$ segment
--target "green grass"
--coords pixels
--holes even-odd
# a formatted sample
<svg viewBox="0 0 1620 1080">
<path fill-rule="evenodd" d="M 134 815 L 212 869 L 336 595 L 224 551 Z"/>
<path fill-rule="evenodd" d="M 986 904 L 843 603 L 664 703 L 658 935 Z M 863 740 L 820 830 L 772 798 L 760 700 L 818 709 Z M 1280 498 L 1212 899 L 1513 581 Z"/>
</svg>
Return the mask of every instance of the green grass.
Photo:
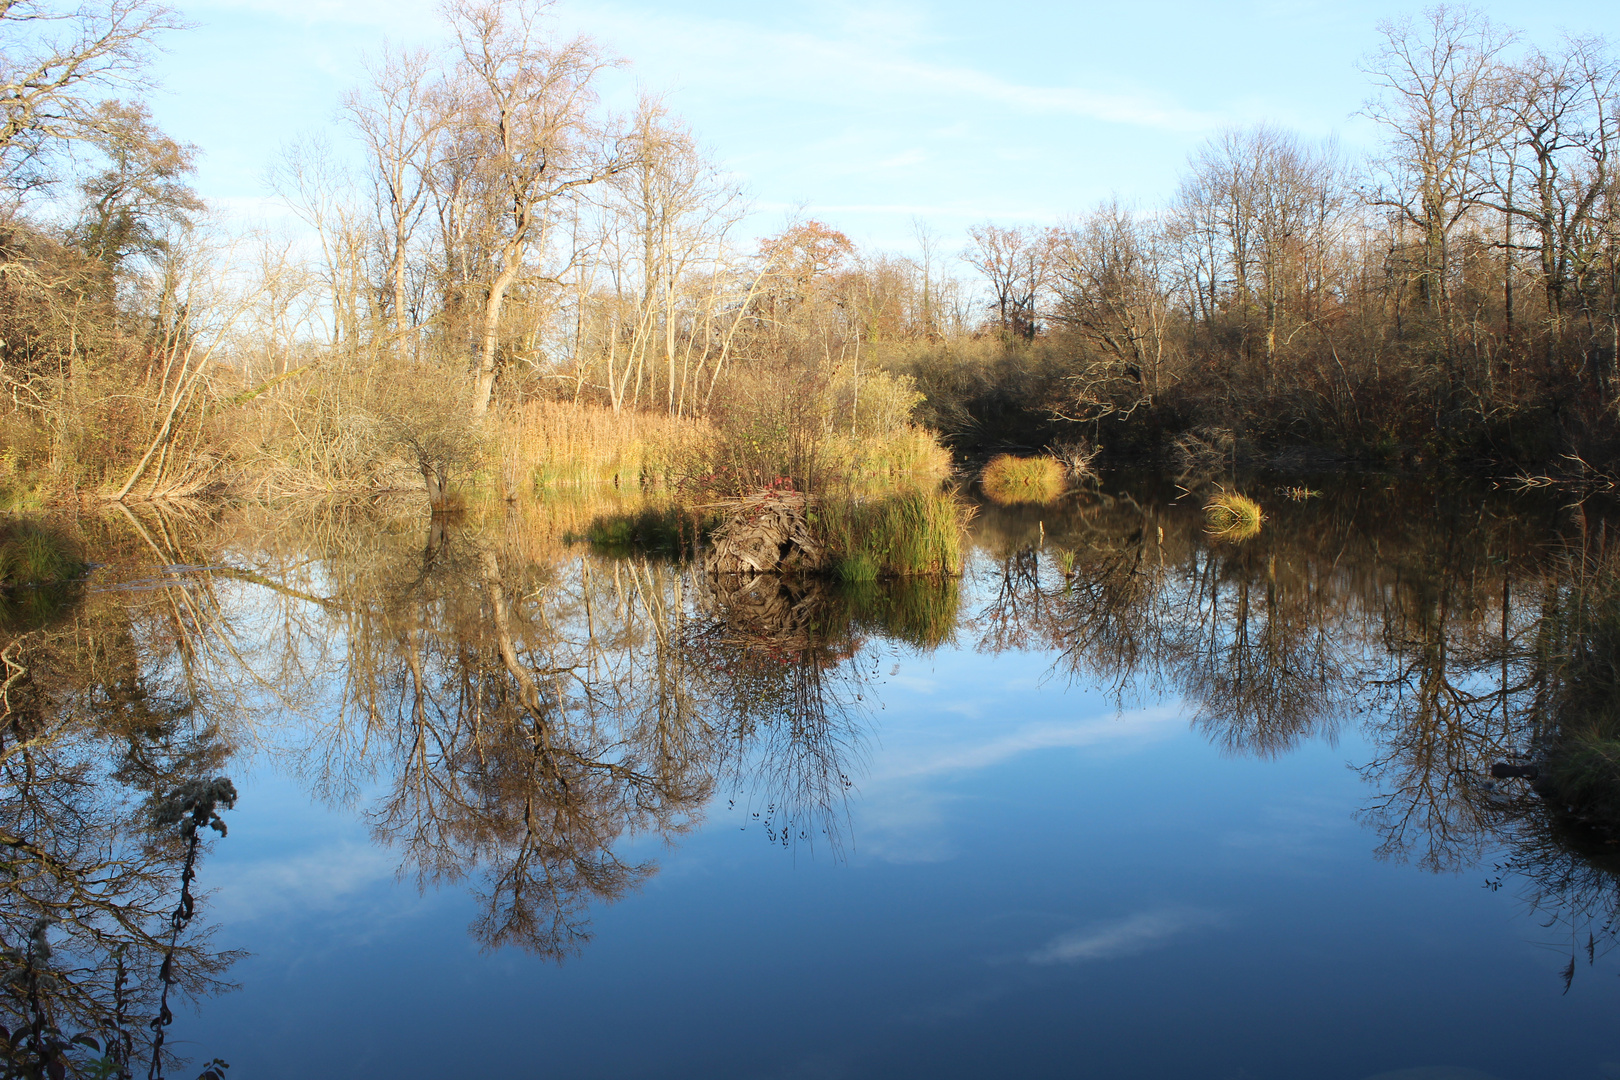
<svg viewBox="0 0 1620 1080">
<path fill-rule="evenodd" d="M 922 575 L 955 575 L 961 572 L 963 531 L 970 511 L 953 492 L 905 491 L 879 497 L 863 499 L 828 498 L 819 502 L 812 513 L 812 527 L 825 546 L 837 576 L 846 581 L 869 581 L 883 578 Z"/>
<path fill-rule="evenodd" d="M 648 505 L 631 513 L 596 517 L 588 526 L 584 538 L 594 547 L 608 554 L 649 553 L 674 558 L 689 549 L 698 532 L 699 524 L 692 518 L 673 505 L 656 506 Z"/>
<path fill-rule="evenodd" d="M 996 457 L 986 464 L 980 475 L 981 488 L 992 501 L 1005 505 L 1020 503 L 1048 504 L 1058 498 L 1063 492 L 1065 485 L 1065 469 L 1061 463 L 1050 457 L 1018 457 L 1004 454 Z"/>
</svg>

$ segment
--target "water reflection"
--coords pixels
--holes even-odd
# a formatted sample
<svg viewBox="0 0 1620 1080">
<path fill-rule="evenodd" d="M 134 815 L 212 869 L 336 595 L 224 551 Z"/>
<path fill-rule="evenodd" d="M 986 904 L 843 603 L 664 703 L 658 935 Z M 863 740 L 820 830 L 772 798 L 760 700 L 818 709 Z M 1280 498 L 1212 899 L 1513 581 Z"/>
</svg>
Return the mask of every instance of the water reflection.
<svg viewBox="0 0 1620 1080">
<path fill-rule="evenodd" d="M 850 800 L 871 749 L 880 650 L 927 652 L 964 641 L 984 652 L 1048 652 L 1058 676 L 1104 684 L 1119 703 L 1176 695 L 1189 703 L 1195 728 L 1225 753 L 1271 759 L 1357 724 L 1378 747 L 1361 767 L 1377 854 L 1441 872 L 1493 859 L 1493 884 L 1513 883 L 1567 933 L 1572 964 L 1612 944 L 1620 904 L 1615 757 L 1616 566 L 1604 525 L 1578 510 L 1373 487 L 1299 505 L 1267 505 L 1268 527 L 1240 544 L 1211 538 L 1196 503 L 1143 485 L 1042 507 L 984 508 L 968 578 L 850 586 L 766 574 L 727 578 L 653 557 L 603 557 L 561 539 L 594 509 L 539 508 L 451 524 L 366 507 L 238 508 L 217 516 L 152 510 L 81 522 L 78 541 L 102 567 L 76 595 L 35 603 L 0 632 L 6 682 L 0 700 L 0 842 L 8 848 L 0 937 L 11 971 L 2 994 L 18 1062 L 93 1051 L 46 1046 L 85 1031 L 119 1069 L 133 1060 L 165 990 L 164 963 L 183 993 L 209 993 L 230 961 L 190 927 L 169 942 L 188 844 L 155 810 L 186 784 L 225 774 L 244 752 L 269 754 L 323 799 L 361 815 L 418 885 L 466 887 L 479 899 L 472 935 L 487 948 L 515 945 L 561 961 L 590 941 L 592 912 L 647 881 L 656 864 L 623 855 L 636 835 L 676 841 L 718 796 L 740 801 L 771 846 L 837 855 L 846 848 Z"/>
<path fill-rule="evenodd" d="M 170 1060 L 162 1039 L 177 999 L 214 993 L 235 956 L 211 948 L 207 930 L 192 924 L 192 892 L 200 846 L 197 792 L 208 805 L 199 821 L 223 826 L 216 812 L 229 804 L 229 781 L 209 779 L 227 764 L 232 749 L 212 710 L 229 685 L 212 686 L 202 675 L 196 644 L 218 620 L 219 605 L 204 581 L 179 585 L 117 596 L 74 584 L 49 586 L 42 600 L 13 593 L 4 607 L 27 617 L 8 619 L 0 633 L 0 849 L 0 1014 L 0 1055 L 6 1075 L 61 1077 L 69 1067 L 79 1074 L 128 1077 L 138 1069 L 159 1077 Z M 101 535 L 111 545 L 154 540 Z"/>
<path fill-rule="evenodd" d="M 1226 752 L 1270 759 L 1311 738 L 1331 739 L 1354 716 L 1378 750 L 1358 767 L 1372 790 L 1361 817 L 1378 834 L 1377 854 L 1439 872 L 1473 867 L 1487 852 L 1508 852 L 1495 869 L 1528 884 L 1530 902 L 1568 932 L 1572 956 L 1594 957 L 1616 934 L 1620 830 L 1620 683 L 1620 568 L 1603 524 L 1585 510 L 1376 489 L 1272 512 L 1264 532 L 1241 544 L 1221 544 L 1198 529 L 1193 509 L 1172 497 L 1106 496 L 1041 516 L 1038 551 L 1026 520 L 988 513 L 988 601 L 974 619 L 981 649 L 1047 648 L 1074 677 L 1105 682 L 1120 699 L 1175 692 L 1194 705 L 1193 726 Z"/>
</svg>

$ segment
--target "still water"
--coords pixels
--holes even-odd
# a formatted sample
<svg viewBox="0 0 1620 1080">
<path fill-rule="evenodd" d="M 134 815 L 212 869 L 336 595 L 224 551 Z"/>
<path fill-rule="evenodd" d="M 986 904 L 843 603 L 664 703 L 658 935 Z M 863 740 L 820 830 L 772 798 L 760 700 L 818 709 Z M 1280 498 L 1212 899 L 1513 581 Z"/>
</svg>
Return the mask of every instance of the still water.
<svg viewBox="0 0 1620 1080">
<path fill-rule="evenodd" d="M 1491 769 L 1543 759 L 1568 704 L 1570 615 L 1608 587 L 1607 525 L 1600 510 L 1375 479 L 1295 502 L 1262 487 L 1266 525 L 1242 543 L 1210 538 L 1195 503 L 1154 484 L 1119 484 L 1045 508 L 980 508 L 962 580 L 844 588 L 769 579 L 721 588 L 690 564 L 569 543 L 590 519 L 627 508 L 557 501 L 445 526 L 371 507 L 139 511 L 54 523 L 99 564 L 80 589 L 8 597 L 0 632 L 7 672 L 0 930 L 14 967 L 3 992 L 7 1028 L 91 1034 L 63 1059 L 145 1075 L 169 958 L 168 1075 L 190 1077 L 217 1056 L 237 1078 L 550 1076 L 660 1078 L 1149 1077 L 1509 1080 L 1620 1077 L 1619 858 L 1611 836 Z M 193 858 L 197 912 L 171 937 L 188 841 L 153 809 L 184 779 L 229 776 L 238 795 Z"/>
</svg>

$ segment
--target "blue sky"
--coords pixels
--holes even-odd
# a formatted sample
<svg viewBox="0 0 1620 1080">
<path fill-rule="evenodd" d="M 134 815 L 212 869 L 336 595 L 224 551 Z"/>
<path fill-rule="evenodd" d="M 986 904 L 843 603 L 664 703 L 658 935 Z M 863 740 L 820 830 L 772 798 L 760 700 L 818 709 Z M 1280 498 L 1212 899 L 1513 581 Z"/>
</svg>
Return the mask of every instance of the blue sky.
<svg viewBox="0 0 1620 1080">
<path fill-rule="evenodd" d="M 563 0 L 555 8 L 560 29 L 589 35 L 627 63 L 603 84 L 607 101 L 627 108 L 639 88 L 659 92 L 753 195 L 756 232 L 767 232 L 795 210 L 827 221 L 865 245 L 910 249 L 915 218 L 927 220 L 951 250 L 973 221 L 1053 223 L 1113 194 L 1143 206 L 1166 198 L 1189 151 L 1221 127 L 1271 121 L 1316 137 L 1336 137 L 1351 155 L 1367 151 L 1374 133 L 1356 113 L 1369 91 L 1357 62 L 1375 47 L 1378 20 L 1417 11 L 1419 4 L 1276 2 L 1001 3 L 793 0 L 768 4 L 725 0 L 587 3 Z M 182 0 L 181 11 L 196 27 L 170 37 L 156 72 L 164 87 L 153 108 L 167 131 L 204 149 L 198 186 L 224 212 L 250 219 L 270 215 L 263 173 L 280 146 L 304 133 L 333 128 L 338 102 L 385 40 L 424 45 L 440 36 L 432 0 Z M 1513 0 L 1483 6 L 1492 18 L 1549 47 L 1566 31 L 1620 34 L 1611 3 Z"/>
</svg>

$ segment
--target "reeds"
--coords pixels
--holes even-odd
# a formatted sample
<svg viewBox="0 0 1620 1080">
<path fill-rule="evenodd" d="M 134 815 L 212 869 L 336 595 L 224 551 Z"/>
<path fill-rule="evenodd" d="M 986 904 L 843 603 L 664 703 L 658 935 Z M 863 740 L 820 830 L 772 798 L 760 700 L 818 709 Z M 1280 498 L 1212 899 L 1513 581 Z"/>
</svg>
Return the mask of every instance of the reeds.
<svg viewBox="0 0 1620 1080">
<path fill-rule="evenodd" d="M 922 575 L 955 575 L 961 573 L 963 532 L 972 510 L 953 492 L 911 490 L 868 499 L 824 499 L 815 509 L 812 524 L 829 556 L 836 575 L 845 581 L 860 582 L 883 578 Z"/>
<path fill-rule="evenodd" d="M 862 493 L 874 493 L 899 487 L 916 486 L 935 488 L 949 475 L 951 464 L 950 454 L 930 431 L 912 424 L 887 432 L 854 436 L 842 432 L 826 436 L 822 449 L 821 464 L 824 474 L 838 478 L 845 490 Z"/>
<path fill-rule="evenodd" d="M 726 432 L 703 420 L 671 418 L 665 414 L 627 409 L 617 413 L 602 407 L 535 400 L 506 411 L 499 436 L 507 488 L 531 491 L 610 484 L 620 487 L 671 487 L 677 482 L 719 471 L 735 471 L 737 453 L 727 453 L 728 440 L 742 440 L 755 452 L 743 457 L 787 457 L 786 437 L 779 430 Z M 949 472 L 950 456 L 930 431 L 909 424 L 883 433 L 856 435 L 829 430 L 815 436 L 816 471 L 849 491 L 873 492 L 911 484 L 937 485 Z M 768 467 L 742 471 L 762 474 L 745 478 L 746 483 L 768 481 L 786 466 L 773 458 Z"/>
<path fill-rule="evenodd" d="M 998 504 L 1007 505 L 1018 503 L 1047 504 L 1059 497 L 1064 491 L 1066 467 L 1053 457 L 1020 457 L 1004 454 L 991 459 L 981 471 L 980 482 L 985 495 Z"/>
<path fill-rule="evenodd" d="M 1236 542 L 1245 541 L 1258 534 L 1265 519 L 1259 504 L 1247 497 L 1237 493 L 1222 490 L 1205 504 L 1204 510 L 1208 533 L 1218 539 Z"/>
<path fill-rule="evenodd" d="M 616 413 L 609 409 L 534 399 L 505 412 L 499 437 L 507 488 L 536 492 L 547 489 L 610 484 L 623 488 L 664 486 L 677 480 L 691 461 L 700 459 L 717 435 L 708 422 L 628 409 Z"/>
</svg>

